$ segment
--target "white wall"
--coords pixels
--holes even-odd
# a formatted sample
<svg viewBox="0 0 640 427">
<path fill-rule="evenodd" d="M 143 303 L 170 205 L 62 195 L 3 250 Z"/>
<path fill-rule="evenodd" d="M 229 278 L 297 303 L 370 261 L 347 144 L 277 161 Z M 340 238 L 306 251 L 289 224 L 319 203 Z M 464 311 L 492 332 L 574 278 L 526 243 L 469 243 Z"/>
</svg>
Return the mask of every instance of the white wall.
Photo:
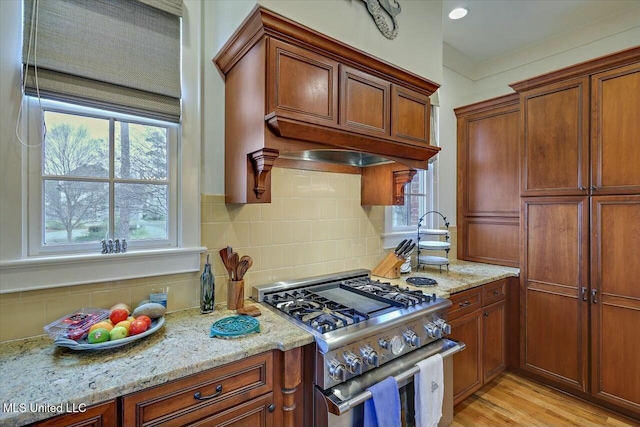
<svg viewBox="0 0 640 427">
<path fill-rule="evenodd" d="M 640 6 L 601 22 L 516 51 L 502 57 L 476 64 L 463 57 L 454 49 L 447 46 L 444 52 L 443 83 L 440 92 L 440 134 L 442 148 L 440 170 L 440 210 L 448 215 L 455 225 L 456 191 L 456 120 L 452 109 L 514 92 L 508 85 L 532 77 L 635 46 L 640 45 Z"/>
<path fill-rule="evenodd" d="M 440 144 L 442 149 L 438 156 L 438 163 L 439 201 L 438 210 L 446 216 L 452 226 L 456 224 L 456 178 L 457 164 L 456 147 L 457 143 L 456 134 L 456 119 L 453 109 L 464 104 L 464 100 L 472 94 L 474 89 L 474 82 L 449 68 L 443 67 L 443 84 L 439 90 L 440 108 L 439 112 L 440 126 Z"/>
<path fill-rule="evenodd" d="M 380 33 L 361 0 L 258 0 L 261 5 L 302 24 L 384 60 L 406 69 L 440 84 L 442 80 L 442 1 L 401 1 L 402 11 L 398 16 L 399 32 L 395 40 L 388 40 Z M 239 0 L 205 2 L 203 15 L 204 29 L 204 133 L 203 151 L 202 190 L 204 194 L 224 194 L 224 83 L 216 68 L 208 59 L 212 58 L 254 6 L 257 1 Z"/>
</svg>

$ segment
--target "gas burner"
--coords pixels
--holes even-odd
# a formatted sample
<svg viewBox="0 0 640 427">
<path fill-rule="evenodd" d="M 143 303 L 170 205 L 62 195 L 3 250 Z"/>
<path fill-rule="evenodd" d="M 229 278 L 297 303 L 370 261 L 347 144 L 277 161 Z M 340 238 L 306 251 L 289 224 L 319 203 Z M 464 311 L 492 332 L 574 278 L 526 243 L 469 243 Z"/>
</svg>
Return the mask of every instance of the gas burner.
<svg viewBox="0 0 640 427">
<path fill-rule="evenodd" d="M 293 300 L 285 301 L 280 303 L 276 303 L 276 307 L 281 310 L 288 313 L 300 310 L 321 310 L 325 305 L 311 300 L 303 299 Z"/>
<path fill-rule="evenodd" d="M 387 282 L 385 283 L 365 279 L 356 281 L 346 281 L 342 283 L 350 288 L 366 294 L 375 296 L 391 302 L 397 305 L 405 307 L 411 306 L 430 301 L 431 297 L 422 293 L 422 291 L 412 291 L 408 287 L 404 289 L 397 285 L 393 285 Z"/>
<path fill-rule="evenodd" d="M 385 290 L 381 287 L 374 284 L 350 284 L 350 286 L 356 289 L 366 292 L 375 294 L 379 292 L 383 292 Z"/>
</svg>

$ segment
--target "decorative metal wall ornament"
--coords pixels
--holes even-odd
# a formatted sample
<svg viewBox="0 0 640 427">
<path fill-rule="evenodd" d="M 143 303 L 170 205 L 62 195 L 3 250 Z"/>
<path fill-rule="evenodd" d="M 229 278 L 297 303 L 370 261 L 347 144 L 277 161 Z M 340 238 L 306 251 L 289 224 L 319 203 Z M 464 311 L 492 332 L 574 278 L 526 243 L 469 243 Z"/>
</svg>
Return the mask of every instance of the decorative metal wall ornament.
<svg viewBox="0 0 640 427">
<path fill-rule="evenodd" d="M 395 5 L 390 4 L 389 0 L 361 0 L 366 3 L 368 11 L 372 16 L 380 32 L 388 39 L 393 39 L 398 35 L 399 26 L 396 17 L 401 11 L 401 7 L 397 0 L 391 0 Z M 386 19 L 384 15 L 383 10 L 389 15 L 393 24 L 393 29 L 390 29 Z"/>
</svg>

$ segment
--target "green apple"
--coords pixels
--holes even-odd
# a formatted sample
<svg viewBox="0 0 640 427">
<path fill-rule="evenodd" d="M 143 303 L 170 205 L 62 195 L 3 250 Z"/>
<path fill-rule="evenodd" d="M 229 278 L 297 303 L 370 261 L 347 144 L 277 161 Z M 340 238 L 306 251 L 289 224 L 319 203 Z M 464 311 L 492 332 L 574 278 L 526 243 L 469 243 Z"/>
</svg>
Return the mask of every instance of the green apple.
<svg viewBox="0 0 640 427">
<path fill-rule="evenodd" d="M 92 344 L 96 343 L 100 343 L 108 341 L 110 338 L 110 331 L 104 328 L 97 328 L 95 329 L 89 333 L 88 338 L 88 342 Z"/>
<path fill-rule="evenodd" d="M 127 337 L 128 333 L 127 329 L 125 327 L 121 326 L 116 326 L 111 330 L 110 335 L 110 340 L 116 340 L 121 339 Z"/>
</svg>

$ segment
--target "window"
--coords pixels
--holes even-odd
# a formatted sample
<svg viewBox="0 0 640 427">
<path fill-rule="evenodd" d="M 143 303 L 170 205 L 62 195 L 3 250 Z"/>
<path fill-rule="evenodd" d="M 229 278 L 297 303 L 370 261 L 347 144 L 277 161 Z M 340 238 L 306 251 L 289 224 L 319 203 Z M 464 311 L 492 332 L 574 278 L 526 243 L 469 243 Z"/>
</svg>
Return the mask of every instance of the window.
<svg viewBox="0 0 640 427">
<path fill-rule="evenodd" d="M 430 164 L 428 170 L 419 170 L 411 181 L 405 188 L 405 201 L 403 206 L 394 206 L 386 208 L 385 217 L 385 247 L 393 247 L 404 238 L 415 238 L 417 231 L 418 221 L 426 212 L 437 210 L 437 194 L 438 188 L 436 180 L 437 174 L 437 162 L 435 158 Z M 438 106 L 432 104 L 431 113 L 431 144 L 438 146 Z M 422 222 L 422 227 L 434 228 L 438 227 L 437 218 L 433 215 L 428 215 Z"/>
<path fill-rule="evenodd" d="M 31 150 L 30 191 L 30 215 L 29 234 L 31 254 L 59 252 L 101 252 L 101 240 L 126 241 L 130 249 L 176 246 L 176 202 L 177 174 L 172 166 L 177 163 L 177 125 L 65 104 L 43 101 L 43 113 L 46 131 L 42 148 Z M 37 99 L 30 101 L 30 111 L 40 115 Z M 37 137 L 30 137 L 30 141 L 41 140 L 43 134 L 34 126 Z"/>
</svg>

